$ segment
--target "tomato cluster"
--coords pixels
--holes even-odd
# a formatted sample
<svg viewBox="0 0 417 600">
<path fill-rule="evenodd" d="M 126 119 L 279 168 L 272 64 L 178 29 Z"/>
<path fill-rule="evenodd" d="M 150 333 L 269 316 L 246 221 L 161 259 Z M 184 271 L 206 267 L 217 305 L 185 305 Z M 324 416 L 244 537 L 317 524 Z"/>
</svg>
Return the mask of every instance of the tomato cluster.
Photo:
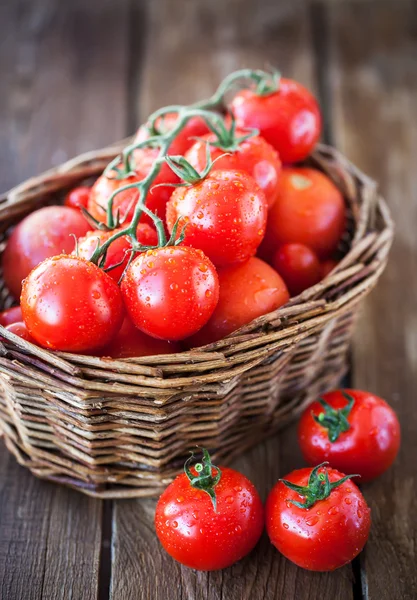
<svg viewBox="0 0 417 600">
<path fill-rule="evenodd" d="M 0 314 L 0 325 L 25 340 L 53 350 L 109 356 L 118 359 L 179 352 L 185 348 L 216 342 L 258 317 L 276 310 L 297 294 L 318 283 L 337 267 L 337 250 L 345 228 L 344 196 L 322 171 L 299 163 L 309 156 L 320 136 L 321 118 L 316 100 L 300 83 L 261 72 L 245 70 L 229 76 L 210 100 L 187 107 L 171 107 L 155 112 L 139 130 L 134 141 L 102 173 L 91 187 L 83 186 L 69 190 L 63 205 L 43 207 L 25 218 L 13 229 L 2 257 L 3 276 L 8 289 L 20 304 Z M 352 560 L 365 545 L 370 530 L 370 511 L 361 493 L 345 472 L 358 474 L 368 481 L 388 469 L 398 453 L 400 432 L 396 415 L 382 399 L 364 392 L 348 390 L 329 393 L 306 409 L 299 424 L 299 444 L 310 467 L 298 470 L 281 479 L 271 491 L 264 509 L 254 485 L 238 471 L 213 465 L 206 449 L 202 461 L 193 466 L 187 461 L 184 472 L 163 493 L 157 505 L 155 523 L 158 536 L 168 552 L 186 566 L 207 570 L 227 567 L 249 553 L 259 539 L 265 522 L 271 542 L 288 558 L 308 570 L 332 570 Z M 252 83 L 226 104 L 225 94 L 242 75 Z"/>
<path fill-rule="evenodd" d="M 320 171 L 295 164 L 310 155 L 320 135 L 321 119 L 317 102 L 301 84 L 257 71 L 244 72 L 251 84 L 225 103 L 226 86 L 220 85 L 221 95 L 192 107 L 171 107 L 156 112 L 140 127 L 132 145 L 116 158 L 89 188 L 85 185 L 69 190 L 63 205 L 50 206 L 34 211 L 14 228 L 2 257 L 4 279 L 9 290 L 22 303 L 14 333 L 51 350 L 104 354 L 118 358 L 170 351 L 215 342 L 259 316 L 278 309 L 292 296 L 319 282 L 335 266 L 334 255 L 345 226 L 345 207 L 343 197 L 329 178 Z M 223 112 L 218 112 L 219 99 L 223 104 Z"/>
</svg>

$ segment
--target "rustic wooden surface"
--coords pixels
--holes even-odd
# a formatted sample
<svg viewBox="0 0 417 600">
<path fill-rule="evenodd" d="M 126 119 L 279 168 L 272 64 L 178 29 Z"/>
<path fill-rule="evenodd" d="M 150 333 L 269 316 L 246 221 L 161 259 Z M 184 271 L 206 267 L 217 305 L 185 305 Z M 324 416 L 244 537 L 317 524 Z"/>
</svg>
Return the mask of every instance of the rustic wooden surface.
<svg viewBox="0 0 417 600">
<path fill-rule="evenodd" d="M 153 531 L 154 501 L 100 502 L 38 480 L 25 471 L 0 447 L 0 599 L 11 600 L 41 599 L 186 600 L 337 599 L 403 600 L 417 597 L 416 549 L 417 545 L 417 416 L 413 406 L 417 376 L 417 246 L 415 230 L 417 219 L 415 158 L 417 154 L 417 12 L 414 0 L 337 0 L 307 2 L 303 0 L 211 0 L 92 1 L 12 0 L 0 4 L 0 186 L 4 190 L 23 179 L 84 150 L 100 146 L 130 133 L 151 110 L 170 102 L 187 102 L 210 94 L 220 79 L 231 70 L 244 66 L 261 67 L 271 63 L 310 86 L 319 95 L 325 114 L 324 136 L 379 181 L 397 222 L 396 240 L 387 272 L 366 305 L 352 352 L 352 384 L 378 393 L 391 402 L 400 415 L 403 435 L 402 451 L 393 469 L 363 490 L 373 510 L 373 530 L 365 552 L 352 564 L 332 574 L 314 574 L 300 570 L 278 554 L 264 536 L 254 553 L 233 567 L 219 573 L 198 573 L 177 565 L 161 550 Z M 236 461 L 235 465 L 254 481 L 264 498 L 277 478 L 302 464 L 293 426 Z"/>
</svg>

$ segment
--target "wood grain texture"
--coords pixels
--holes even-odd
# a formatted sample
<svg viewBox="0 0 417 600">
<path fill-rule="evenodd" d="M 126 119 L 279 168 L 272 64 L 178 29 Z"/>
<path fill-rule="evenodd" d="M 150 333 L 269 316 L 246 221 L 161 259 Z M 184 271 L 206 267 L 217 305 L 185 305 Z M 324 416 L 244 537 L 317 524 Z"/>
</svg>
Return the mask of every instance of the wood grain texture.
<svg viewBox="0 0 417 600">
<path fill-rule="evenodd" d="M 348 2 L 331 8 L 329 25 L 332 36 L 332 72 L 335 140 L 340 149 L 351 159 L 378 181 L 391 209 L 396 226 L 396 238 L 388 267 L 377 289 L 366 303 L 355 341 L 353 356 L 353 382 L 356 387 L 370 390 L 384 397 L 399 414 L 402 430 L 402 447 L 394 467 L 378 480 L 364 487 L 365 494 L 372 508 L 373 522 L 370 541 L 361 559 L 364 596 L 370 600 L 412 599 L 417 597 L 417 478 L 416 467 L 417 445 L 417 419 L 415 389 L 417 378 L 417 249 L 416 225 L 417 221 L 417 179 L 415 158 L 417 154 L 417 14 L 415 1 L 391 2 L 383 0 L 375 7 L 363 3 Z"/>
<path fill-rule="evenodd" d="M 79 0 L 69 3 L 41 0 L 0 3 L 0 68 L 2 89 L 0 95 L 0 187 L 4 190 L 35 174 L 76 154 L 122 137 L 126 134 L 128 51 L 128 2 L 124 0 L 116 5 L 107 0 L 86 3 Z M 39 481 L 19 466 L 0 442 L 0 598 L 10 600 L 68 599 L 85 600 L 97 598 L 101 547 L 102 504 L 67 489 Z"/>
<path fill-rule="evenodd" d="M 145 119 L 148 113 L 162 105 L 178 102 L 188 103 L 211 94 L 222 78 L 232 70 L 243 67 L 263 67 L 269 64 L 282 68 L 286 75 L 296 77 L 314 89 L 314 69 L 307 4 L 303 2 L 283 3 L 267 0 L 262 3 L 262 10 L 254 3 L 233 0 L 202 3 L 189 0 L 174 3 L 169 0 L 153 0 L 148 2 L 144 69 L 140 86 L 132 87 L 130 106 L 138 106 L 137 121 Z M 111 596 L 112 600 L 154 599 L 221 600 L 272 600 L 277 598 L 348 600 L 353 597 L 351 566 L 331 574 L 313 574 L 299 569 L 277 553 L 265 535 L 253 553 L 229 569 L 211 573 L 195 572 L 176 563 L 163 551 L 155 535 L 153 523 L 155 501 L 114 502 Z M 233 466 L 253 480 L 264 499 L 276 480 L 293 468 L 303 464 L 297 448 L 295 428 L 291 427 L 281 436 L 270 440 L 235 462 Z"/>
</svg>

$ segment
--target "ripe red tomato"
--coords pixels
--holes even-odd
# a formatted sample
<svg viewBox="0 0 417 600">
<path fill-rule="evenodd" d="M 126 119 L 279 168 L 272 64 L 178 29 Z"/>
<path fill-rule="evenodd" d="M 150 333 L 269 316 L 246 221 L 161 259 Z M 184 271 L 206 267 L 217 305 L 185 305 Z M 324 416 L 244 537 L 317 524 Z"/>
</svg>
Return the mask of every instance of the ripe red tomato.
<svg viewBox="0 0 417 600">
<path fill-rule="evenodd" d="M 118 332 L 123 319 L 123 303 L 118 286 L 107 274 L 92 263 L 84 259 L 68 255 L 61 255 L 47 259 L 37 266 L 24 281 L 21 298 L 23 318 L 30 335 L 42 346 L 52 349 L 73 352 L 89 351 L 103 346 Z"/>
<path fill-rule="evenodd" d="M 178 343 L 161 340 L 148 336 L 137 328 L 128 317 L 125 317 L 122 326 L 110 343 L 101 350 L 100 354 L 104 356 L 109 356 L 116 359 L 146 356 L 152 356 L 162 354 L 172 354 L 182 351 Z"/>
<path fill-rule="evenodd" d="M 300 567 L 315 571 L 333 571 L 354 559 L 363 548 L 368 538 L 371 523 L 370 510 L 356 485 L 337 470 L 320 465 L 313 469 L 305 468 L 294 471 L 278 482 L 269 494 L 266 504 L 266 529 L 272 543 L 282 554 Z"/>
<path fill-rule="evenodd" d="M 16 306 L 5 310 L 0 313 L 0 325 L 5 327 L 11 324 L 16 323 L 22 320 L 22 314 L 20 306 Z"/>
<path fill-rule="evenodd" d="M 373 479 L 387 470 L 396 458 L 400 444 L 400 427 L 396 414 L 386 402 L 377 396 L 368 392 L 347 389 L 330 392 L 308 406 L 301 418 L 298 429 L 298 439 L 305 460 L 311 465 L 326 460 L 335 468 L 345 472 L 354 472 L 361 475 L 361 482 Z"/>
<path fill-rule="evenodd" d="M 290 292 L 293 296 L 298 294 L 319 282 L 321 278 L 321 268 L 320 263 L 315 253 L 308 247 L 302 244 L 294 243 L 289 243 L 281 246 L 276 252 L 274 256 L 273 263 L 274 267 L 284 280 Z"/>
<path fill-rule="evenodd" d="M 216 266 L 224 266 L 244 261 L 254 255 L 264 235 L 267 215 L 267 206 L 265 195 L 252 177 L 243 171 L 231 170 L 215 170 L 200 182 L 188 187 L 175 189 L 167 206 L 167 222 L 170 232 L 178 218 L 182 218 L 186 226 L 184 244 L 202 250 Z"/>
<path fill-rule="evenodd" d="M 171 144 L 168 153 L 170 155 L 184 155 L 189 148 L 194 144 L 196 138 L 204 135 L 208 133 L 209 129 L 204 120 L 200 117 L 192 117 L 178 134 Z M 178 116 L 177 113 L 167 113 L 162 118 L 158 118 L 156 122 L 156 127 L 159 133 L 164 134 L 172 130 L 176 124 Z M 145 126 L 141 126 L 136 135 L 134 142 L 140 142 L 149 138 L 149 132 Z"/>
<path fill-rule="evenodd" d="M 107 271 L 108 275 L 118 283 L 128 262 L 131 248 L 131 244 L 128 236 L 124 236 L 118 238 L 112 242 L 107 251 L 104 269 L 108 269 L 114 267 Z M 107 240 L 114 235 L 115 231 L 104 232 L 99 230 L 95 230 L 90 232 L 83 238 L 78 241 L 78 256 L 89 260 L 92 256 L 96 248 L 98 243 L 102 244 Z M 142 245 L 151 246 L 156 246 L 158 242 L 158 237 L 156 231 L 149 225 L 145 223 L 139 223 L 137 230 L 137 239 Z"/>
<path fill-rule="evenodd" d="M 19 321 L 10 324 L 6 326 L 6 330 L 10 331 L 19 337 L 27 341 L 34 343 L 36 343 L 35 341 L 30 335 L 28 331 L 24 322 L 23 321 Z"/>
<path fill-rule="evenodd" d="M 329 178 L 318 170 L 310 168 L 289 168 L 282 169 L 277 199 L 269 212 L 265 240 L 262 246 L 263 255 L 272 255 L 280 245 L 287 243 L 300 243 L 309 247 L 322 259 L 328 258 L 335 251 L 345 227 L 345 204 L 341 193 Z"/>
<path fill-rule="evenodd" d="M 222 569 L 232 565 L 250 552 L 258 541 L 263 529 L 263 507 L 255 486 L 241 473 L 226 467 L 219 468 L 212 465 L 207 451 L 203 451 L 203 461 L 190 468 L 186 462 L 185 472 L 178 476 L 164 491 L 157 504 L 155 516 L 155 526 L 157 535 L 165 550 L 177 561 L 191 568 L 207 571 Z"/>
<path fill-rule="evenodd" d="M 87 209 L 91 188 L 86 186 L 79 186 L 70 191 L 66 196 L 64 202 L 65 206 L 77 209 L 83 208 Z"/>
<path fill-rule="evenodd" d="M 267 264 L 258 258 L 254 257 L 244 263 L 223 268 L 218 272 L 220 293 L 217 306 L 210 320 L 201 330 L 186 342 L 191 346 L 201 346 L 221 339 L 256 318 L 277 309 L 288 301 L 289 295 L 286 285 L 278 273 Z"/>
<path fill-rule="evenodd" d="M 337 265 L 338 263 L 339 262 L 333 259 L 328 259 L 326 260 L 321 262 L 321 279 L 324 279 Z"/>
<path fill-rule="evenodd" d="M 71 253 L 75 246 L 75 240 L 73 236 L 77 238 L 85 235 L 91 228 L 80 212 L 72 208 L 61 206 L 48 206 L 35 211 L 22 220 L 13 231 L 7 243 L 2 259 L 4 279 L 9 290 L 16 298 L 20 297 L 22 281 L 34 267 L 47 258 L 63 253 Z"/>
<path fill-rule="evenodd" d="M 107 209 L 109 198 L 115 190 L 127 185 L 143 180 L 148 174 L 158 153 L 157 149 L 152 148 L 135 151 L 135 175 L 121 179 L 109 178 L 105 175 L 101 175 L 92 187 L 88 207 L 90 214 L 99 221 L 105 223 L 107 219 Z M 165 163 L 153 182 L 145 201 L 146 207 L 162 219 L 165 220 L 166 204 L 172 193 L 173 188 L 169 186 L 153 187 L 163 183 L 176 183 L 179 179 Z M 116 195 L 113 202 L 113 213 L 114 217 L 118 212 L 126 224 L 132 220 L 135 208 L 139 198 L 138 188 L 130 188 Z M 152 219 L 146 214 L 142 214 L 140 221 L 153 225 Z"/>
<path fill-rule="evenodd" d="M 252 90 L 243 90 L 234 97 L 231 107 L 238 128 L 254 128 L 259 130 L 261 136 L 265 138 L 278 152 L 282 161 L 286 163 L 294 163 L 302 160 L 310 154 L 319 139 L 321 131 L 321 117 L 318 103 L 309 91 L 299 83 L 288 79 L 281 78 L 278 92 L 265 96 L 259 96 Z"/>
<path fill-rule="evenodd" d="M 264 193 L 269 207 L 273 204 L 277 196 L 279 175 L 281 170 L 281 162 L 275 149 L 260 136 L 254 136 L 240 143 L 236 151 L 225 154 L 225 151 L 215 146 L 209 147 L 212 160 L 217 159 L 213 170 L 243 170 L 253 177 Z M 185 158 L 200 174 L 206 166 L 206 150 L 207 142 L 217 141 L 217 137 L 213 134 L 208 134 L 194 144 L 188 151 Z M 235 135 L 240 136 L 245 133 L 237 131 Z"/>
<path fill-rule="evenodd" d="M 168 340 L 180 340 L 198 331 L 209 319 L 217 305 L 219 292 L 217 272 L 209 259 L 199 250 L 183 246 L 170 246 L 148 251 L 138 256 L 129 267 L 121 284 L 121 288 L 125 305 L 134 324 L 142 331 L 153 337 Z"/>
</svg>

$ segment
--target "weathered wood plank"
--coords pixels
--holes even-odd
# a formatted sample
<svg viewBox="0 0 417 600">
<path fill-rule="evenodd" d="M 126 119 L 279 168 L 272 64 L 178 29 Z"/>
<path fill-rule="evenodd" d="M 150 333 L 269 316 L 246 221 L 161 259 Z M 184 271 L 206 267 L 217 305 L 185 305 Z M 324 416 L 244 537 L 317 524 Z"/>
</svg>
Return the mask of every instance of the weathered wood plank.
<svg viewBox="0 0 417 600">
<path fill-rule="evenodd" d="M 282 3 L 270 0 L 262 1 L 262 9 L 254 3 L 235 0 L 201 3 L 189 0 L 174 3 L 169 0 L 152 0 L 148 5 L 149 24 L 146 28 L 146 61 L 139 89 L 132 89 L 131 106 L 139 106 L 137 121 L 145 119 L 149 112 L 165 104 L 178 102 L 188 103 L 211 94 L 221 79 L 232 70 L 246 66 L 257 68 L 272 64 L 309 85 L 313 85 L 313 60 L 306 2 Z M 113 561 L 111 595 L 112 600 L 132 600 L 138 598 L 204 600 L 254 600 L 283 598 L 349 600 L 352 596 L 351 567 L 332 574 L 313 574 L 299 569 L 281 556 L 270 544 L 266 535 L 252 554 L 233 567 L 220 572 L 206 573 L 192 571 L 177 564 L 165 554 L 156 538 L 153 525 L 155 501 L 115 502 L 113 533 Z M 303 465 L 296 446 L 295 429 L 291 427 L 284 435 L 271 440 L 242 457 L 234 465 L 254 481 L 264 499 L 274 483 L 291 469 Z"/>
<path fill-rule="evenodd" d="M 0 65 L 2 92 L 0 96 L 0 188 L 4 190 L 30 176 L 85 150 L 95 148 L 126 135 L 128 19 L 129 2 L 124 0 L 115 4 L 108 0 L 85 3 L 81 0 L 65 3 L 43 0 L 0 3 Z M 99 586 L 99 569 L 102 535 L 102 504 L 70 490 L 40 481 L 17 465 L 1 443 L 0 452 L 0 597 L 8 600 L 75 599 L 92 600 L 97 598 Z"/>
<path fill-rule="evenodd" d="M 372 508 L 373 520 L 370 541 L 361 559 L 364 596 L 370 600 L 415 598 L 417 593 L 417 480 L 416 467 L 417 445 L 417 417 L 415 395 L 417 376 L 417 244 L 416 231 L 417 215 L 415 158 L 417 154 L 417 14 L 415 2 L 409 1 L 382 0 L 377 6 L 364 3 L 346 2 L 333 7 L 329 13 L 333 52 L 332 75 L 334 98 L 334 131 L 336 143 L 349 157 L 378 181 L 392 211 L 396 226 L 396 236 L 388 268 L 377 289 L 367 301 L 357 333 L 353 356 L 354 367 L 353 380 L 356 387 L 370 390 L 387 399 L 398 412 L 402 428 L 402 448 L 394 467 L 380 479 L 363 488 Z"/>
</svg>

